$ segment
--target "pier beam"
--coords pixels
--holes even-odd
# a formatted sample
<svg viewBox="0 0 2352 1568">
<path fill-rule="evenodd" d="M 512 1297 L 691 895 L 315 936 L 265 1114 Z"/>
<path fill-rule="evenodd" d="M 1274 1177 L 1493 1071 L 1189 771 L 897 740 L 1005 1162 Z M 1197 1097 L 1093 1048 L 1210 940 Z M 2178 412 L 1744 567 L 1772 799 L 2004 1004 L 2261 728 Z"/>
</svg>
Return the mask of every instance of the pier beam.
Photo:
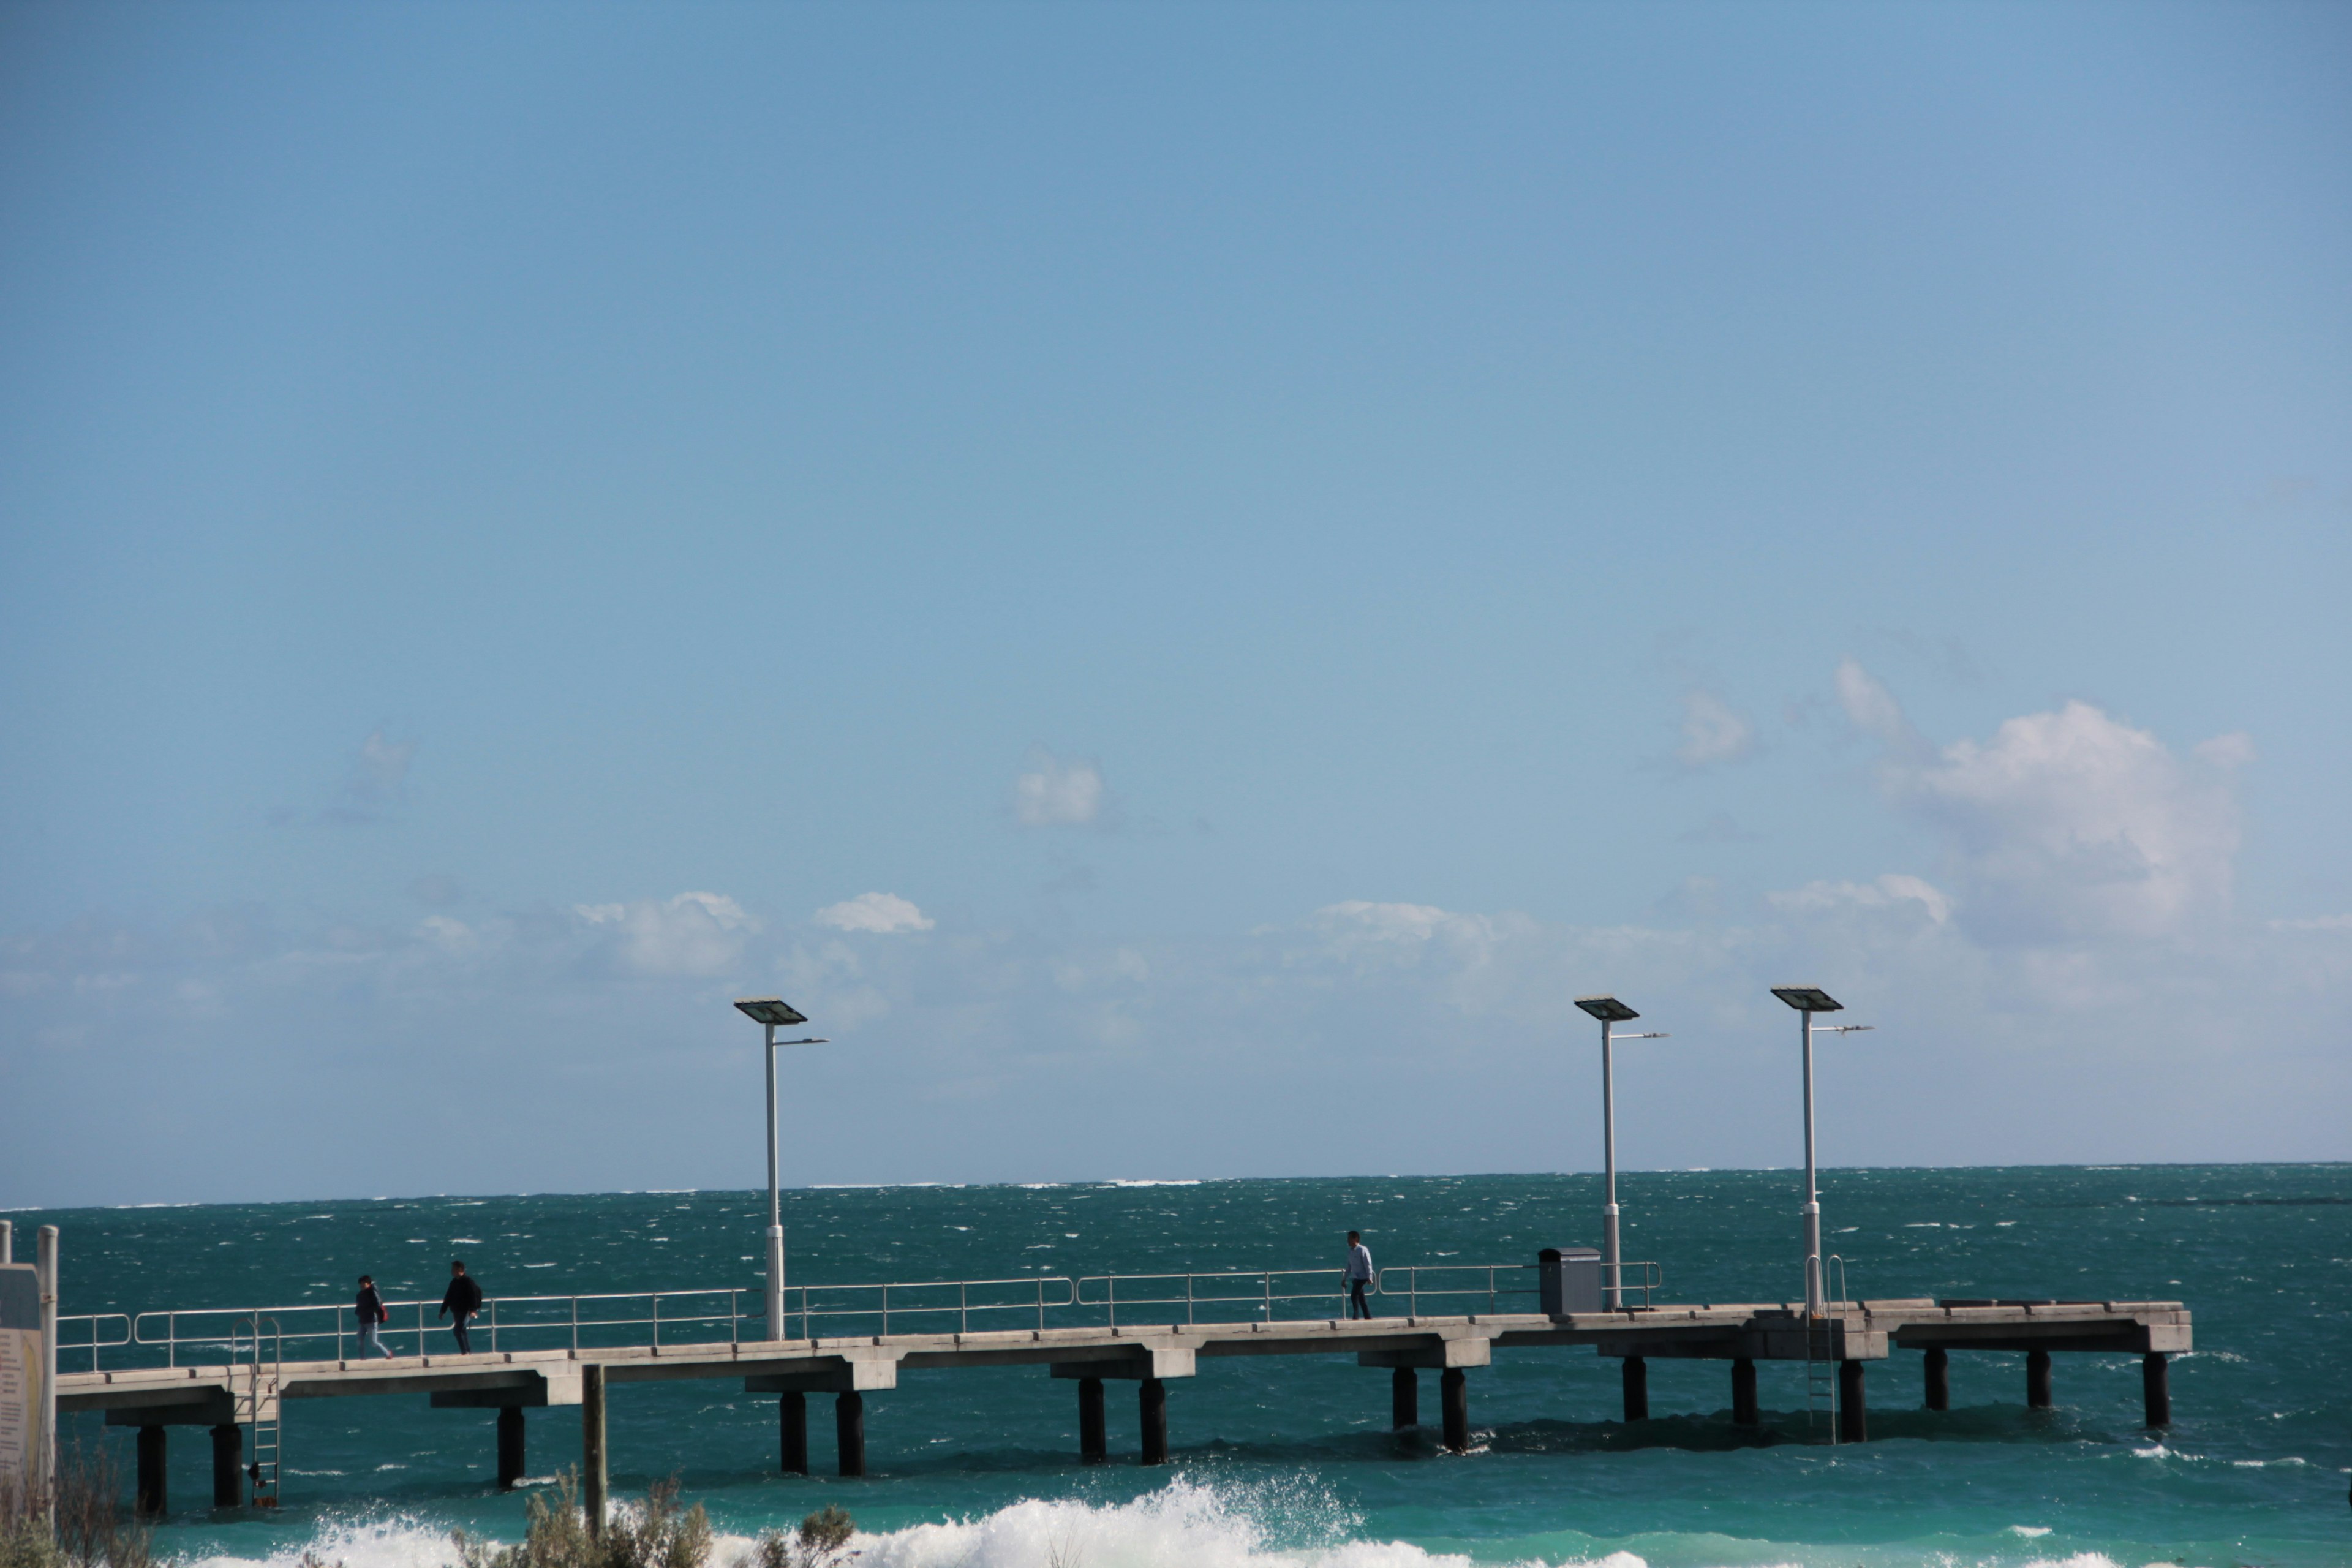
<svg viewBox="0 0 2352 1568">
<path fill-rule="evenodd" d="M 1141 1463 L 1148 1465 L 1165 1464 L 1169 1458 L 1169 1447 L 1165 1383 L 1157 1377 L 1145 1377 L 1139 1384 L 1139 1401 L 1141 1437 Z"/>
<path fill-rule="evenodd" d="M 1838 1363 L 1838 1408 L 1839 1439 L 1841 1443 L 1862 1443 L 1867 1441 L 1867 1419 L 1865 1388 L 1866 1362 L 1846 1359 Z"/>
<path fill-rule="evenodd" d="M 861 1478 L 866 1475 L 864 1407 L 862 1394 L 854 1391 L 843 1391 L 835 1395 L 836 1433 L 839 1473 L 844 1478 Z"/>
<path fill-rule="evenodd" d="M 1931 1348 L 1925 1352 L 1925 1408 L 1931 1411 L 1948 1411 L 1950 1402 L 1948 1352 L 1941 1348 Z"/>
<path fill-rule="evenodd" d="M 1079 1436 L 1082 1464 L 1099 1464 L 1108 1461 L 1108 1444 L 1105 1397 L 1102 1380 L 1097 1376 L 1078 1379 Z"/>
<path fill-rule="evenodd" d="M 1732 1420 L 1737 1425 L 1753 1426 L 1760 1424 L 1756 1365 L 1751 1358 L 1735 1358 L 1731 1367 Z"/>
<path fill-rule="evenodd" d="M 2049 1351 L 2038 1349 L 2028 1351 L 2026 1367 L 2026 1403 L 2030 1408 L 2042 1409 L 2053 1408 L 2054 1403 L 2052 1385 L 2052 1363 Z"/>
<path fill-rule="evenodd" d="M 1441 1373 L 1441 1407 L 1444 1447 L 1454 1453 L 1465 1452 L 1470 1445 L 1465 1373 L 1458 1367 L 1448 1367 Z"/>
<path fill-rule="evenodd" d="M 168 1428 L 161 1425 L 142 1425 L 137 1429 L 134 1509 L 142 1516 L 157 1516 L 167 1512 L 166 1456 Z"/>
<path fill-rule="evenodd" d="M 213 1507 L 232 1508 L 241 1505 L 244 1494 L 243 1434 L 241 1426 L 233 1422 L 214 1426 L 211 1430 L 213 1468 Z"/>
<path fill-rule="evenodd" d="M 808 1475 L 809 1468 L 806 1395 L 803 1391 L 793 1390 L 779 1394 L 780 1467 L 783 1474 Z"/>
<path fill-rule="evenodd" d="M 582 1418 L 583 1453 L 580 1485 L 582 1504 L 587 1529 L 592 1538 L 600 1539 L 605 1521 L 608 1482 L 606 1430 L 605 1369 L 600 1364 L 592 1363 L 582 1365 Z"/>
<path fill-rule="evenodd" d="M 1628 1424 L 1647 1419 L 1649 1415 L 1646 1373 L 1646 1362 L 1643 1357 L 1629 1355 L 1622 1358 L 1622 1370 L 1623 1418 Z"/>
<path fill-rule="evenodd" d="M 2143 1356 L 2142 1364 L 2146 1425 L 2151 1427 L 2169 1426 L 2171 1419 L 2168 1384 L 2168 1356 L 2163 1352 L 2149 1352 Z"/>
<path fill-rule="evenodd" d="M 510 1490 L 524 1479 L 526 1458 L 526 1433 L 524 1412 L 519 1405 L 501 1406 L 498 1411 L 496 1441 L 498 1485 L 500 1490 Z"/>
<path fill-rule="evenodd" d="M 1393 1430 L 1407 1430 L 1418 1427 L 1418 1386 L 1417 1371 L 1410 1367 L 1400 1366 L 1392 1370 L 1391 1385 L 1391 1423 Z"/>
</svg>

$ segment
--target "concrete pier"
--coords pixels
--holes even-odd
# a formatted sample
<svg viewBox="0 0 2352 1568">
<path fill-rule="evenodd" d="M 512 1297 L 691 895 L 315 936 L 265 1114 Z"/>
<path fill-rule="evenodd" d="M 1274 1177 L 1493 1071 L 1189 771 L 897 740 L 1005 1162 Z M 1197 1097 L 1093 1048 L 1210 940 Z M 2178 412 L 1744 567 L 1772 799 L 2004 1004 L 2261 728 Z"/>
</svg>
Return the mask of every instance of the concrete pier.
<svg viewBox="0 0 2352 1568">
<path fill-rule="evenodd" d="M 1757 1373 L 1754 1360 L 1743 1357 L 1734 1359 L 1731 1365 L 1732 1420 L 1737 1425 L 1754 1426 L 1760 1424 Z"/>
<path fill-rule="evenodd" d="M 1948 1411 L 1949 1407 L 1948 1352 L 1941 1348 L 1930 1348 L 1924 1354 L 1924 1406 L 1929 1411 Z"/>
<path fill-rule="evenodd" d="M 1864 1375 L 1868 1363 L 1858 1360 L 1848 1360 L 1838 1363 L 1838 1407 L 1839 1438 L 1842 1443 L 1862 1443 L 1868 1439 Z"/>
<path fill-rule="evenodd" d="M 605 1368 L 592 1363 L 581 1369 L 581 1394 L 583 1451 L 580 1483 L 581 1502 L 590 1536 L 601 1539 L 606 1513 L 608 1481 L 605 1384 Z"/>
<path fill-rule="evenodd" d="M 1149 1466 L 1168 1463 L 1169 1450 L 1166 1385 L 1159 1376 L 1145 1376 L 1139 1383 L 1139 1406 L 1140 1421 L 1141 1463 Z"/>
<path fill-rule="evenodd" d="M 523 1410 L 518 1405 L 506 1405 L 498 1409 L 496 1439 L 498 1484 L 500 1490 L 510 1490 L 524 1479 L 526 1465 L 526 1432 Z"/>
<path fill-rule="evenodd" d="M 1627 1355 L 1623 1359 L 1621 1370 L 1623 1420 L 1628 1424 L 1648 1420 L 1649 1411 L 1645 1358 L 1638 1355 Z"/>
<path fill-rule="evenodd" d="M 1450 1366 L 1442 1371 L 1440 1382 L 1442 1425 L 1442 1440 L 1446 1448 L 1456 1453 L 1466 1452 L 1469 1447 L 1469 1425 L 1465 1373 L 1461 1368 Z"/>
<path fill-rule="evenodd" d="M 2037 1348 L 2028 1351 L 2026 1365 L 2026 1403 L 2029 1408 L 2046 1409 L 2053 1407 L 2052 1364 L 2049 1352 Z"/>
<path fill-rule="evenodd" d="M 809 1468 L 806 1394 L 796 1389 L 779 1393 L 780 1468 L 782 1473 L 790 1475 L 808 1475 Z"/>
<path fill-rule="evenodd" d="M 2168 1426 L 2171 1420 L 2168 1384 L 2168 1357 L 2161 1352 L 2148 1352 L 2143 1357 L 2142 1363 L 2145 1424 L 2152 1428 Z"/>
<path fill-rule="evenodd" d="M 1089 1465 L 1105 1463 L 1108 1459 L 1108 1441 L 1105 1395 L 1102 1380 L 1098 1377 L 1085 1377 L 1078 1380 L 1079 1430 L 1081 1462 Z"/>
<path fill-rule="evenodd" d="M 167 1512 L 167 1427 L 161 1425 L 142 1425 L 137 1432 L 134 1511 L 141 1515 L 156 1516 Z"/>
<path fill-rule="evenodd" d="M 1391 1429 L 1401 1431 L 1418 1427 L 1418 1373 L 1412 1367 L 1398 1366 L 1391 1372 Z"/>
<path fill-rule="evenodd" d="M 836 1431 L 839 1475 L 845 1478 L 863 1478 L 866 1473 L 865 1413 L 862 1394 L 853 1389 L 840 1392 L 835 1396 Z"/>
<path fill-rule="evenodd" d="M 214 1508 L 233 1508 L 240 1506 L 243 1500 L 245 1475 L 242 1426 L 231 1422 L 214 1426 L 211 1430 L 212 1447 L 213 1503 Z"/>
</svg>

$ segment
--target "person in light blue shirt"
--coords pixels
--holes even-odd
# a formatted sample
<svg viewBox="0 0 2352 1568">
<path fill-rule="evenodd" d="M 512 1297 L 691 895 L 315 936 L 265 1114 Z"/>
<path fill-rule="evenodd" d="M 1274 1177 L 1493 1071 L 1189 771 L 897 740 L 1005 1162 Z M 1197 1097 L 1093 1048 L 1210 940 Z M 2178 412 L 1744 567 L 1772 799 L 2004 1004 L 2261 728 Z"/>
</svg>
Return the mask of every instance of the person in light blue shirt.
<svg viewBox="0 0 2352 1568">
<path fill-rule="evenodd" d="M 1359 1318 L 1369 1319 L 1372 1316 L 1366 1298 L 1369 1287 L 1376 1277 L 1371 1255 L 1362 1242 L 1360 1232 L 1351 1229 L 1347 1236 L 1349 1248 L 1345 1275 L 1349 1287 L 1348 1316 L 1351 1319 Z"/>
</svg>

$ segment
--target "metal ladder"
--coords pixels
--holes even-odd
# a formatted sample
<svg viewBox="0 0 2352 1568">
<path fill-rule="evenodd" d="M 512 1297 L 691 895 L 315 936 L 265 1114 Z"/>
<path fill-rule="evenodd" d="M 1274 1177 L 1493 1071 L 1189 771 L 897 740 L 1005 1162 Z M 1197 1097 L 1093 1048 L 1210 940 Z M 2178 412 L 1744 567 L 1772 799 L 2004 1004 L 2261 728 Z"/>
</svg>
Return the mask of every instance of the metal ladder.
<svg viewBox="0 0 2352 1568">
<path fill-rule="evenodd" d="M 248 1348 L 243 1389 L 235 1393 L 235 1414 L 241 1424 L 251 1426 L 252 1443 L 247 1468 L 252 1507 L 278 1508 L 282 1477 L 282 1331 L 276 1319 L 255 1316 L 247 1343 L 240 1345 L 245 1330 L 232 1331 L 232 1362 L 239 1350 Z M 268 1360 L 264 1362 L 265 1321 L 268 1346 Z"/>
</svg>

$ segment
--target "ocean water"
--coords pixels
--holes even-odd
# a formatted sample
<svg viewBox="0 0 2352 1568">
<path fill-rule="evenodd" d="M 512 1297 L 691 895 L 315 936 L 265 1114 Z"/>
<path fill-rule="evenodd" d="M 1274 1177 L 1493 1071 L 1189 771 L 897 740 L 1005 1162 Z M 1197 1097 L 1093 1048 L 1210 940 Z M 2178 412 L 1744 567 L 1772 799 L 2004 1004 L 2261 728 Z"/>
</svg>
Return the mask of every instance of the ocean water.
<svg viewBox="0 0 2352 1568">
<path fill-rule="evenodd" d="M 1604 1563 L 1612 1568 L 2189 1563 L 2278 1568 L 2352 1563 L 2352 1165 L 1832 1171 L 1824 1175 L 1825 1227 L 1854 1295 L 2179 1298 L 2195 1310 L 2197 1350 L 2173 1363 L 2174 1426 L 2145 1430 L 2136 1357 L 2059 1355 L 2054 1411 L 2026 1410 L 2021 1354 L 1953 1355 L 1951 1411 L 1922 1411 L 1920 1357 L 1902 1352 L 1870 1370 L 1871 1442 L 1834 1448 L 1808 1442 L 1801 1365 L 1761 1363 L 1762 1431 L 1731 1426 L 1727 1363 L 1650 1363 L 1652 1421 L 1621 1423 L 1617 1363 L 1581 1350 L 1508 1352 L 1470 1379 L 1472 1453 L 1389 1432 L 1389 1376 L 1340 1356 L 1211 1361 L 1169 1390 L 1172 1465 L 1139 1467 L 1133 1384 L 1108 1384 L 1111 1465 L 1078 1465 L 1075 1386 L 1034 1368 L 913 1374 L 866 1402 L 869 1478 L 777 1475 L 775 1402 L 720 1382 L 616 1385 L 609 1416 L 615 1495 L 675 1473 L 722 1531 L 718 1568 L 759 1531 L 837 1501 L 856 1515 L 868 1568 L 1022 1565 Z M 1599 1185 L 1591 1176 L 1507 1175 L 793 1191 L 785 1197 L 794 1283 L 1337 1266 L 1345 1228 L 1361 1228 L 1381 1265 L 1527 1262 L 1539 1247 L 1592 1242 Z M 437 1296 L 450 1256 L 462 1254 L 491 1296 L 756 1284 L 763 1201 L 749 1192 L 673 1192 L 12 1213 L 19 1226 L 61 1225 L 66 1312 L 344 1301 L 363 1269 L 392 1297 Z M 440 1568 L 452 1528 L 514 1539 L 525 1503 L 493 1489 L 493 1413 L 432 1409 L 414 1396 L 289 1403 L 283 1510 L 213 1514 L 203 1429 L 174 1428 L 162 1552 L 188 1563 L 294 1564 L 306 1551 L 351 1568 Z M 1782 1172 L 1633 1173 L 1622 1179 L 1626 1256 L 1659 1261 L 1667 1301 L 1780 1300 L 1796 1293 L 1798 1177 Z M 577 1413 L 554 1408 L 528 1415 L 533 1476 L 577 1460 Z M 127 1476 L 131 1432 L 71 1416 L 65 1439 L 108 1447 Z M 812 1464 L 833 1466 L 828 1401 L 810 1398 Z M 1423 1374 L 1423 1415 L 1435 1419 L 1435 1376 Z"/>
</svg>

